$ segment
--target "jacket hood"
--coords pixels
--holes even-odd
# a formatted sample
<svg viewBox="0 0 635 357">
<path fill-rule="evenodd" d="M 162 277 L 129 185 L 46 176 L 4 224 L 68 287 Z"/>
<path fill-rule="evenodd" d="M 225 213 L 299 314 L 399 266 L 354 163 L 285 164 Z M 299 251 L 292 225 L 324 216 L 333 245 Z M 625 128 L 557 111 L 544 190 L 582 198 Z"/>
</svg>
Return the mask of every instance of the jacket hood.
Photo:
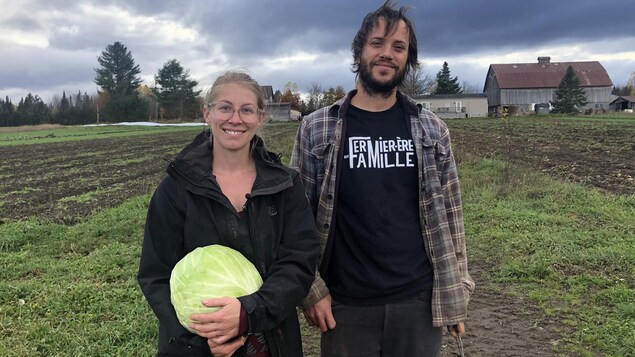
<svg viewBox="0 0 635 357">
<path fill-rule="evenodd" d="M 182 150 L 169 164 L 167 173 L 177 181 L 192 191 L 201 193 L 210 189 L 221 192 L 211 170 L 213 157 L 212 142 L 210 138 L 210 131 L 206 130 L 198 134 L 191 143 Z M 256 162 L 257 176 L 251 196 L 274 193 L 292 186 L 292 171 L 281 164 L 280 155 L 266 150 L 263 139 L 255 135 L 250 144 L 252 156 Z"/>
</svg>

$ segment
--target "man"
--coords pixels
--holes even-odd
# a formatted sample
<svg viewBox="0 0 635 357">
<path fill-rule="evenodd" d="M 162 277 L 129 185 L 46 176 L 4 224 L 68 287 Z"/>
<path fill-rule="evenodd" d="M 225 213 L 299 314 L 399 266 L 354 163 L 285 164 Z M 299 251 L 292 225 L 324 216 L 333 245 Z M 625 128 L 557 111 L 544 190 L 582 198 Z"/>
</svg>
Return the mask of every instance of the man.
<svg viewBox="0 0 635 357">
<path fill-rule="evenodd" d="M 322 356 L 437 356 L 440 350 L 443 325 L 455 336 L 464 334 L 468 299 L 475 286 L 468 273 L 459 183 L 447 126 L 431 112 L 422 109 L 397 90 L 408 71 L 418 67 L 416 38 L 413 27 L 403 8 L 396 10 L 390 0 L 366 16 L 352 44 L 353 70 L 357 77 L 357 88 L 333 105 L 320 109 L 304 118 L 297 135 L 290 164 L 300 172 L 318 225 L 321 247 L 319 270 L 310 293 L 304 301 L 304 314 L 308 323 L 322 330 Z"/>
</svg>

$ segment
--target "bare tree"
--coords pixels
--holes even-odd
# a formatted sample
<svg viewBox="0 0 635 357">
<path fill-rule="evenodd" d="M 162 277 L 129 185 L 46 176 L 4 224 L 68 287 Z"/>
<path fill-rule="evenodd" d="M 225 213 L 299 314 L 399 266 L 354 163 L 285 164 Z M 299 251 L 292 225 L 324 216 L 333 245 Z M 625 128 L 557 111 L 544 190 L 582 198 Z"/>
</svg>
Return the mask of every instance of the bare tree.
<svg viewBox="0 0 635 357">
<path fill-rule="evenodd" d="M 323 89 L 320 83 L 316 82 L 313 82 L 310 87 L 308 91 L 309 97 L 308 95 L 307 112 L 312 112 L 321 107 L 323 103 Z"/>
<path fill-rule="evenodd" d="M 346 91 L 343 86 L 339 85 L 336 87 L 331 87 L 328 89 L 323 91 L 322 96 L 323 106 L 331 105 L 332 104 L 346 95 Z"/>
<path fill-rule="evenodd" d="M 633 72 L 632 72 L 630 77 L 627 83 L 627 86 L 630 87 L 630 93 L 631 95 L 635 95 L 635 71 Z"/>
<path fill-rule="evenodd" d="M 481 93 L 482 91 L 481 87 L 477 84 L 473 83 L 470 83 L 466 81 L 464 81 L 461 86 L 463 90 L 463 93 L 467 94 L 468 93 Z"/>
<path fill-rule="evenodd" d="M 434 81 L 430 75 L 424 72 L 423 66 L 412 69 L 405 77 L 399 89 L 405 94 L 411 97 L 415 96 L 422 95 L 429 93 L 431 89 L 434 84 Z"/>
</svg>

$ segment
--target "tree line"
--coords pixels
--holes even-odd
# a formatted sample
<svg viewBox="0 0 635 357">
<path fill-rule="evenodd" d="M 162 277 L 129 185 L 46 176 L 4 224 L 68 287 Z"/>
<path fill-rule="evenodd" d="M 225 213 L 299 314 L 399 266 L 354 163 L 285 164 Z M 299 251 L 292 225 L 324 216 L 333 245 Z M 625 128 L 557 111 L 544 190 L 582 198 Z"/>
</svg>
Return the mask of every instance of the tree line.
<svg viewBox="0 0 635 357">
<path fill-rule="evenodd" d="M 180 120 L 200 117 L 199 91 L 193 89 L 199 84 L 189 77 L 189 71 L 184 69 L 176 59 L 168 60 L 154 77 L 155 83 L 153 87 L 144 86 L 139 76 L 141 69 L 135 62 L 130 51 L 119 41 L 107 46 L 97 60 L 100 67 L 95 68 L 95 82 L 99 87 L 96 96 L 80 92 L 70 96 L 64 91 L 61 96 L 54 95 L 50 103 L 46 103 L 37 95 L 29 93 L 15 105 L 8 96 L 0 100 L 0 126 L 11 126 L 49 124 L 76 125 L 105 122 L 116 122 L 146 120 Z"/>
<path fill-rule="evenodd" d="M 95 69 L 95 83 L 99 88 L 95 96 L 84 93 L 54 95 L 50 103 L 46 103 L 37 95 L 29 93 L 15 105 L 8 96 L 0 100 L 0 126 L 13 126 L 47 124 L 80 125 L 104 122 L 113 123 L 127 121 L 150 120 L 179 120 L 196 119 L 200 117 L 201 91 L 195 89 L 199 82 L 190 78 L 189 70 L 184 69 L 177 59 L 170 59 L 158 71 L 154 77 L 155 84 L 151 87 L 143 85 L 139 76 L 141 69 L 126 46 L 120 42 L 115 42 L 106 46 L 97 59 L 99 67 Z M 289 102 L 291 107 L 304 115 L 324 106 L 329 105 L 347 94 L 343 86 L 324 88 L 318 83 L 312 83 L 307 93 L 302 97 L 296 83 L 288 82 L 282 91 L 278 90 L 273 95 L 273 102 Z M 409 96 L 428 94 L 461 94 L 464 90 L 458 83 L 458 77 L 451 77 L 448 63 L 444 62 L 435 79 L 424 73 L 421 67 L 407 73 L 400 89 Z M 465 82 L 463 87 L 468 91 L 479 91 Z"/>
<path fill-rule="evenodd" d="M 459 84 L 457 75 L 452 78 L 448 63 L 444 62 L 442 67 L 438 72 L 434 78 L 424 72 L 422 67 L 416 68 L 407 73 L 399 89 L 405 94 L 411 97 L 430 94 L 436 95 L 447 94 L 477 93 L 481 91 L 475 85 L 464 82 L 463 85 Z M 346 91 L 342 86 L 332 87 L 325 89 L 317 82 L 312 83 L 307 92 L 308 93 L 303 99 L 295 83 L 290 82 L 285 85 L 283 92 L 277 91 L 274 94 L 274 101 L 290 103 L 292 109 L 299 111 L 304 114 L 308 114 L 324 106 L 329 105 L 346 95 Z"/>
</svg>

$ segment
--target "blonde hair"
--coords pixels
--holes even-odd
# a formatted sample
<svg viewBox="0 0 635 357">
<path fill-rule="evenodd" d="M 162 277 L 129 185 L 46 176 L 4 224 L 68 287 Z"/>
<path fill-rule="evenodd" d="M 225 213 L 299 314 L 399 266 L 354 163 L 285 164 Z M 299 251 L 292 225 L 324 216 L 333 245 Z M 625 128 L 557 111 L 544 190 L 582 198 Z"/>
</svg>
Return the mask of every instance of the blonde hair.
<svg viewBox="0 0 635 357">
<path fill-rule="evenodd" d="M 207 92 L 205 96 L 205 102 L 209 103 L 213 102 L 222 86 L 228 84 L 237 84 L 251 91 L 256 95 L 257 103 L 257 107 L 264 110 L 265 102 L 259 83 L 248 74 L 244 72 L 236 71 L 227 71 L 216 79 L 211 87 Z"/>
</svg>

